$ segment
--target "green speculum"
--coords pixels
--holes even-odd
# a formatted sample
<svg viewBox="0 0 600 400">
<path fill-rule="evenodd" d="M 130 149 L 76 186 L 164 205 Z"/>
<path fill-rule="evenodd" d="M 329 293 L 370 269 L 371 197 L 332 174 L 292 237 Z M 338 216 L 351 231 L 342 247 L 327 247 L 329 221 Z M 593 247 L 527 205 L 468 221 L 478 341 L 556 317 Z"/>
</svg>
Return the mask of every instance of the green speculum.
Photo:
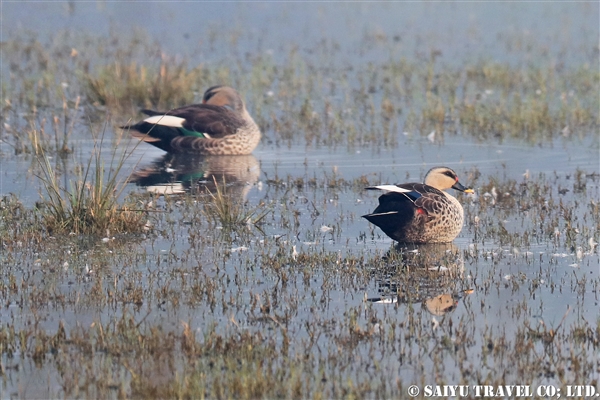
<svg viewBox="0 0 600 400">
<path fill-rule="evenodd" d="M 199 132 L 188 130 L 184 128 L 179 128 L 181 132 L 182 132 L 184 136 L 191 136 L 203 138 L 207 138 L 206 134 Z"/>
</svg>

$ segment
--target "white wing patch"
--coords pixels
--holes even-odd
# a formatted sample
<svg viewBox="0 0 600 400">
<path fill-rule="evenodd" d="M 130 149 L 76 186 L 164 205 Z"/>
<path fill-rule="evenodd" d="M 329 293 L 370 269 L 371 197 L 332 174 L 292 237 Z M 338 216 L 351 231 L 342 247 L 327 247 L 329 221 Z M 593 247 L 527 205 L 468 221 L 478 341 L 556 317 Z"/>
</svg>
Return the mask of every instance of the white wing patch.
<svg viewBox="0 0 600 400">
<path fill-rule="evenodd" d="M 179 128 L 183 127 L 184 118 L 166 115 L 157 115 L 146 118 L 144 121 L 153 124 L 157 124 L 163 126 L 175 127 Z"/>
<path fill-rule="evenodd" d="M 390 212 L 376 213 L 368 215 L 370 216 L 379 216 L 390 215 L 394 215 L 400 213 L 397 211 L 388 211 Z"/>
<path fill-rule="evenodd" d="M 411 190 L 402 188 L 396 185 L 379 185 L 377 186 L 368 187 L 365 189 L 370 190 L 384 190 L 390 192 L 405 193 L 413 191 Z"/>
</svg>

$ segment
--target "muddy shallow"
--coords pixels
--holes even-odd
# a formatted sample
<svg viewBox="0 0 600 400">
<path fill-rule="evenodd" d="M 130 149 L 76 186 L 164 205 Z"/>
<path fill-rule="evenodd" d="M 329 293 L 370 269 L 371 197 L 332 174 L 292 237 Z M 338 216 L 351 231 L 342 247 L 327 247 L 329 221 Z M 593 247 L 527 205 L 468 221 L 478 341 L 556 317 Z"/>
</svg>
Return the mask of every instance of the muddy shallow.
<svg viewBox="0 0 600 400">
<path fill-rule="evenodd" d="M 600 177 L 597 125 L 571 133 L 567 129 L 530 139 L 467 134 L 444 120 L 444 134 L 411 126 L 411 96 L 401 96 L 402 109 L 389 143 L 351 140 L 349 131 L 337 142 L 310 138 L 310 126 L 292 124 L 288 132 L 276 124 L 288 110 L 283 81 L 265 84 L 243 83 L 249 107 L 267 126 L 264 139 L 252 156 L 189 158 L 169 156 L 147 145 L 118 141 L 113 119 L 107 124 L 104 159 L 108 165 L 113 149 L 133 151 L 119 174 L 124 178 L 134 171 L 125 193 L 134 193 L 147 211 L 148 230 L 132 234 L 78 235 L 24 235 L 7 198 L 3 197 L 0 300 L 2 397 L 326 397 L 405 397 L 409 385 L 441 384 L 539 385 L 597 385 L 600 378 L 599 349 L 600 222 L 598 208 Z M 176 54 L 211 61 L 270 51 L 275 62 L 286 66 L 286 51 L 297 42 L 305 57 L 324 66 L 315 77 L 320 83 L 324 72 L 344 80 L 348 65 L 368 66 L 358 80 L 334 88 L 332 82 L 318 86 L 324 100 L 343 108 L 344 124 L 383 130 L 383 122 L 366 124 L 359 105 L 344 99 L 347 92 L 369 93 L 368 82 L 390 55 L 425 61 L 439 48 L 445 65 L 468 63 L 471 58 L 497 58 L 509 65 L 556 61 L 553 72 L 597 60 L 597 47 L 589 46 L 589 37 L 597 38 L 597 5 L 564 6 L 543 4 L 478 5 L 468 12 L 462 4 L 434 5 L 359 5 L 341 10 L 335 5 L 288 6 L 209 4 L 202 12 L 212 15 L 212 34 L 233 14 L 236 35 L 205 44 L 179 4 L 166 14 L 161 3 L 153 3 L 140 14 L 136 4 L 61 4 L 61 8 L 47 2 L 30 15 L 41 36 L 55 28 L 82 29 L 91 14 L 108 23 L 89 26 L 90 34 L 101 35 L 126 21 L 182 21 L 173 30 L 147 23 L 148 34 Z M 376 208 L 378 194 L 362 190 L 366 185 L 420 181 L 429 168 L 439 165 L 451 166 L 477 194 L 458 196 L 465 208 L 465 226 L 457 239 L 449 245 L 400 247 L 361 217 Z M 35 155 L 14 155 L 6 125 L 0 147 L 2 197 L 12 192 L 25 209 L 34 210 L 41 192 Z M 93 150 L 87 111 L 82 110 L 70 142 L 75 152 L 64 159 L 50 154 L 66 186 Z M 214 179 L 227 182 L 227 197 L 244 200 L 243 209 L 267 213 L 258 223 L 226 226 L 214 216 Z M 3 4 L 3 38 L 21 32 L 15 22 L 27 8 Z M 16 110 L 4 122 L 14 128 L 29 110 Z M 373 102 L 381 102 L 386 89 L 373 84 Z M 315 119 L 327 113 L 313 98 Z M 267 26 L 279 27 L 281 35 L 270 35 Z M 249 77 L 231 74 L 234 81 L 247 82 Z M 582 103 L 597 104 L 597 98 L 583 98 Z"/>
<path fill-rule="evenodd" d="M 405 154 L 402 147 L 380 154 L 293 150 L 277 151 L 259 150 L 252 156 L 206 159 L 195 173 L 192 186 L 202 189 L 212 176 L 227 179 L 231 196 L 245 198 L 250 206 L 265 204 L 272 212 L 258 225 L 232 231 L 207 221 L 201 206 L 211 202 L 205 192 L 159 196 L 155 206 L 169 215 L 149 219 L 156 225 L 149 235 L 90 239 L 50 238 L 49 251 L 32 254 L 17 245 L 3 251 L 4 279 L 15 279 L 21 289 L 6 292 L 2 324 L 22 331 L 32 324 L 52 335 L 61 323 L 67 331 L 116 322 L 124 312 L 145 329 L 158 326 L 161 332 L 179 334 L 183 324 L 201 338 L 214 332 L 227 338 L 245 332 L 271 338 L 276 349 L 283 337 L 292 338 L 286 351 L 291 358 L 308 357 L 322 373 L 374 382 L 368 392 L 386 394 L 405 389 L 386 386 L 383 381 L 414 382 L 438 381 L 459 382 L 469 373 L 473 383 L 502 367 L 506 378 L 518 382 L 522 378 L 505 365 L 505 356 L 529 365 L 511 350 L 529 329 L 541 338 L 532 340 L 532 352 L 543 358 L 547 331 L 556 330 L 562 351 L 569 351 L 574 333 L 584 321 L 593 324 L 597 318 L 599 257 L 594 244 L 599 180 L 594 149 L 568 144 L 544 148 L 503 145 L 471 145 L 458 138 L 441 146 L 429 143 L 418 144 L 421 154 Z M 400 250 L 395 256 L 393 241 L 359 217 L 375 208 L 378 196 L 361 190 L 365 178 L 371 183 L 420 180 L 428 167 L 442 163 L 456 169 L 464 182 L 481 173 L 473 185 L 477 196 L 461 196 L 467 218 L 464 230 L 451 246 L 423 246 Z M 64 356 L 49 356 L 39 365 L 27 363 L 28 355 L 18 350 L 2 360 L 9 369 L 5 389 L 25 397 L 64 394 L 56 367 Z M 477 360 L 498 344 L 507 355 L 495 354 L 493 364 L 485 368 Z M 548 201 L 574 210 L 569 221 L 559 209 L 540 211 Z M 160 192 L 166 186 L 155 183 L 145 188 L 130 184 L 131 190 Z M 531 377 L 528 384 L 563 384 L 558 379 Z M 565 375 L 564 381 L 577 381 L 579 374 L 592 380 L 593 370 Z M 185 185 L 171 171 L 166 182 L 184 191 Z M 576 170 L 585 170 L 584 190 L 577 189 Z M 151 379 L 163 368 L 158 358 L 147 376 Z M 518 191 L 500 192 L 510 182 L 516 180 Z M 147 153 L 137 168 L 142 172 L 149 164 Z M 596 351 L 581 356 L 592 366 Z M 318 391 L 338 393 L 324 382 Z M 169 157 L 169 169 L 184 170 Z M 454 351 L 465 351 L 458 367 Z M 176 361 L 173 367 L 184 372 L 189 367 Z M 105 363 L 99 355 L 84 363 Z M 441 161 L 453 153 L 460 162 Z M 336 359 L 331 366 L 323 357 Z M 423 159 L 440 161 L 424 164 Z M 546 199 L 537 196 L 546 190 Z"/>
</svg>

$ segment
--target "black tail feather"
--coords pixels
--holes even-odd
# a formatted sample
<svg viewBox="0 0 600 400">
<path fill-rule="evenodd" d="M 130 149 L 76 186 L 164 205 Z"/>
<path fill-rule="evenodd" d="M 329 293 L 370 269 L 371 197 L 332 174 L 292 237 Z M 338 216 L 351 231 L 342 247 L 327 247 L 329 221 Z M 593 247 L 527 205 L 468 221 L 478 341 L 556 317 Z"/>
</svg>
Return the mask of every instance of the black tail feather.
<svg viewBox="0 0 600 400">
<path fill-rule="evenodd" d="M 174 127 L 163 126 L 142 121 L 134 125 L 121 126 L 122 129 L 127 129 L 131 131 L 133 136 L 166 151 L 171 151 L 171 146 L 170 144 L 173 139 L 181 135 L 178 129 Z"/>
</svg>

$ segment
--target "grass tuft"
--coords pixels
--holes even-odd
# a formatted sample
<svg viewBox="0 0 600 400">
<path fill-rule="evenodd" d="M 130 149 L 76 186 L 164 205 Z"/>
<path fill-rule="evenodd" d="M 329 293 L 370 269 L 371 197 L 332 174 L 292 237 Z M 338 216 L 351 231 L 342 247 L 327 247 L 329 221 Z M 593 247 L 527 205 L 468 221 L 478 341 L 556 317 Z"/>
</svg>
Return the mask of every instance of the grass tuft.
<svg viewBox="0 0 600 400">
<path fill-rule="evenodd" d="M 190 104 L 194 99 L 193 87 L 197 87 L 202 75 L 202 69 L 199 67 L 189 70 L 185 62 L 174 63 L 169 60 L 162 59 L 157 69 L 140 65 L 133 61 L 128 63 L 117 61 L 109 65 L 101 66 L 96 77 L 89 75 L 85 76 L 88 100 L 94 104 L 106 106 L 112 109 L 118 109 L 136 108 L 140 106 L 161 109 L 167 109 L 177 105 Z"/>
<path fill-rule="evenodd" d="M 264 209 L 264 202 L 255 207 L 247 208 L 244 203 L 227 193 L 227 186 L 225 180 L 220 185 L 213 176 L 215 187 L 214 193 L 207 189 L 209 194 L 213 201 L 205 205 L 204 211 L 205 215 L 215 223 L 219 223 L 225 227 L 233 227 L 243 225 L 257 225 L 272 211 L 268 209 Z"/>
<path fill-rule="evenodd" d="M 43 219 L 47 229 L 51 233 L 71 233 L 80 234 L 103 235 L 109 232 L 134 232 L 141 231 L 144 225 L 144 212 L 133 208 L 129 205 L 119 205 L 118 201 L 127 183 L 127 179 L 118 180 L 118 175 L 128 155 L 125 150 L 118 158 L 114 150 L 108 168 L 108 175 L 105 175 L 106 166 L 101 156 L 103 141 L 103 137 L 98 141 L 94 143 L 94 151 L 87 164 L 81 171 L 76 179 L 70 181 L 68 187 L 60 184 L 56 169 L 51 164 L 49 159 L 43 150 L 39 153 L 37 159 L 41 172 L 38 176 L 44 187 L 45 193 L 42 197 L 42 204 Z"/>
</svg>

